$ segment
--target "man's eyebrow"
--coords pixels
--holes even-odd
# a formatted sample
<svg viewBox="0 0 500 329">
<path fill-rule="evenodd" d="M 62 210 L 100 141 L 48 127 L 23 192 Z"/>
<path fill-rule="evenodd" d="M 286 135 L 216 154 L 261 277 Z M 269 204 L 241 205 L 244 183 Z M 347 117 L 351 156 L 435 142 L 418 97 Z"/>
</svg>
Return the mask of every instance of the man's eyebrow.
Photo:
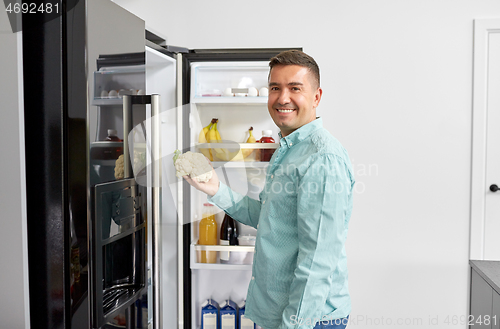
<svg viewBox="0 0 500 329">
<path fill-rule="evenodd" d="M 303 83 L 299 82 L 289 82 L 291 83 L 286 84 L 290 86 L 303 85 Z M 269 86 L 275 86 L 280 85 L 276 82 L 271 82 L 270 81 Z"/>
</svg>

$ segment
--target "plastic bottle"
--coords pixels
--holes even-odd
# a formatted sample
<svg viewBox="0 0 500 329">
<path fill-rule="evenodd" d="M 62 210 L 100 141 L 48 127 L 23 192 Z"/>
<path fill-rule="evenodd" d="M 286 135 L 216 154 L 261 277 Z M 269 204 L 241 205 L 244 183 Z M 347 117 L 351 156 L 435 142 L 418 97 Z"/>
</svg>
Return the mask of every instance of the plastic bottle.
<svg viewBox="0 0 500 329">
<path fill-rule="evenodd" d="M 238 229 L 236 221 L 233 218 L 226 214 L 224 218 L 221 226 L 220 235 L 220 245 L 238 245 Z M 221 263 L 226 263 L 230 262 L 231 252 L 227 251 L 220 251 L 220 259 Z"/>
<path fill-rule="evenodd" d="M 272 137 L 272 130 L 263 130 L 261 139 L 258 141 L 261 143 L 275 143 L 275 141 Z M 275 150 L 276 149 L 261 149 L 260 156 L 260 161 L 270 161 L 271 158 Z"/>
<path fill-rule="evenodd" d="M 108 136 L 104 139 L 107 141 L 114 141 L 121 142 L 122 140 L 117 137 L 117 131 L 113 129 L 109 129 L 107 130 Z"/>
<path fill-rule="evenodd" d="M 208 202 L 203 205 L 202 219 L 199 224 L 199 245 L 217 245 L 217 223 L 215 219 L 215 213 L 214 206 Z M 216 263 L 217 255 L 217 251 L 201 251 L 201 256 L 200 263 Z"/>
</svg>

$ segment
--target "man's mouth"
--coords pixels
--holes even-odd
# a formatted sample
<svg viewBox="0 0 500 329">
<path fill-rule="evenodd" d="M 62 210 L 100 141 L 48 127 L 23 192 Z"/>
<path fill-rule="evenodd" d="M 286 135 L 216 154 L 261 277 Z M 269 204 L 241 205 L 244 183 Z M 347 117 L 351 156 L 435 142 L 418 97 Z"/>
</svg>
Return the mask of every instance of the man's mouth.
<svg viewBox="0 0 500 329">
<path fill-rule="evenodd" d="M 280 110 L 278 107 L 277 111 L 281 113 L 290 113 L 294 111 L 294 109 L 281 108 Z"/>
</svg>

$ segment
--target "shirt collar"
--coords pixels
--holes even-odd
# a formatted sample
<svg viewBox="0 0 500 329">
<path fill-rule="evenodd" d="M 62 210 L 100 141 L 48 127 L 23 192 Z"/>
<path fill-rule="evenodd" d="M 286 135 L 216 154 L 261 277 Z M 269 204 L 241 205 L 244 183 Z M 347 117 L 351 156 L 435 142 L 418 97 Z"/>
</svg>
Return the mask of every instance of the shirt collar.
<svg viewBox="0 0 500 329">
<path fill-rule="evenodd" d="M 314 131 L 322 127 L 323 127 L 322 121 L 322 117 L 317 117 L 315 120 L 300 127 L 285 137 L 282 137 L 281 131 L 278 133 L 280 140 L 280 146 L 286 146 L 289 148 L 305 139 Z"/>
</svg>

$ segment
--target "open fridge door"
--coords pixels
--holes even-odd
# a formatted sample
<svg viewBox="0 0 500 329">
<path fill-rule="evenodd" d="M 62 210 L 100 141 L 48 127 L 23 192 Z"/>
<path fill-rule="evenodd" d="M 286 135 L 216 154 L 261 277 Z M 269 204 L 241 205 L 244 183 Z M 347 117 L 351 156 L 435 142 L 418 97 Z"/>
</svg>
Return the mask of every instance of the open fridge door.
<svg viewBox="0 0 500 329">
<path fill-rule="evenodd" d="M 178 106 L 178 59 L 180 55 L 169 52 L 153 43 L 146 41 L 146 94 L 161 94 L 158 113 L 152 113 L 145 123 L 148 139 L 147 145 L 151 148 L 147 155 L 147 162 L 152 164 L 149 185 L 152 197 L 148 202 L 148 213 L 153 215 L 148 222 L 148 258 L 147 263 L 149 280 L 148 281 L 149 296 L 148 305 L 154 305 L 149 308 L 148 321 L 151 328 L 176 328 L 181 325 L 178 319 L 182 319 L 182 293 L 179 293 L 179 286 L 182 287 L 182 266 L 177 265 L 182 256 L 182 229 L 178 222 L 179 214 L 182 210 L 182 185 L 178 184 L 174 169 L 171 164 L 174 151 L 181 148 L 182 137 L 181 110 Z"/>
</svg>

